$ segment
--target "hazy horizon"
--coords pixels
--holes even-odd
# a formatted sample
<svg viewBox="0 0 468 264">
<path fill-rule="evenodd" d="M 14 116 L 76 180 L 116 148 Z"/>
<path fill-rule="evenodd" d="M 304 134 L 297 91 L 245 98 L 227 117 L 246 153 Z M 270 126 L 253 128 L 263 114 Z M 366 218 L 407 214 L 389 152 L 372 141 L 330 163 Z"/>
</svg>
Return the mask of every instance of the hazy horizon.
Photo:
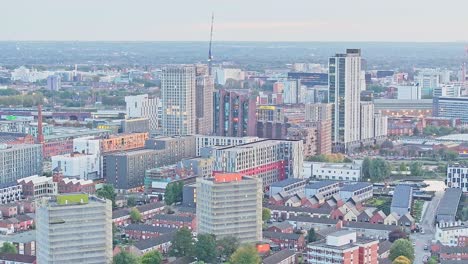
<svg viewBox="0 0 468 264">
<path fill-rule="evenodd" d="M 5 25 L 0 32 L 0 41 L 125 41 L 139 42 L 148 41 L 209 41 L 211 13 L 215 14 L 214 41 L 281 42 L 431 42 L 439 43 L 468 42 L 468 17 L 465 13 L 468 8 L 468 1 L 448 0 L 442 2 L 434 0 L 399 0 L 378 2 L 373 0 L 346 0 L 328 1 L 292 0 L 287 2 L 278 0 L 261 0 L 249 1 L 245 0 L 229 1 L 209 0 L 187 1 L 135 0 L 83 0 L 75 2 L 56 0 L 44 0 L 39 1 L 17 0 L 0 3 L 4 11 L 0 17 L 0 24 Z"/>
</svg>

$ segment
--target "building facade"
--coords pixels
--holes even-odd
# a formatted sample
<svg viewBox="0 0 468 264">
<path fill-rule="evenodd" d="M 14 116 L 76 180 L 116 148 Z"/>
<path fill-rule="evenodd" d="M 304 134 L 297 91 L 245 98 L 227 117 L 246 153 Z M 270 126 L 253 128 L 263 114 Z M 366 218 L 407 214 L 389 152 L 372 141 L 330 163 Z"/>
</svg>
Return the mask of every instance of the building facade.
<svg viewBox="0 0 468 264">
<path fill-rule="evenodd" d="M 214 82 L 213 77 L 208 74 L 208 69 L 207 65 L 196 65 L 196 100 L 195 104 L 196 118 L 196 133 L 204 135 L 211 135 L 214 129 L 213 126 L 213 106 L 214 86 Z"/>
<path fill-rule="evenodd" d="M 433 115 L 437 117 L 454 118 L 459 118 L 463 122 L 468 122 L 468 111 L 465 110 L 468 109 L 468 97 L 433 97 Z"/>
<path fill-rule="evenodd" d="M 52 177 L 34 175 L 17 180 L 17 183 L 22 186 L 23 194 L 26 197 L 30 197 L 37 198 L 56 195 L 58 191 L 57 183 L 53 181 Z"/>
<path fill-rule="evenodd" d="M 457 188 L 461 189 L 464 193 L 468 193 L 468 167 L 456 165 L 449 165 L 447 168 L 447 174 L 446 181 L 447 187 L 452 188 Z"/>
<path fill-rule="evenodd" d="M 196 149 L 196 153 L 195 153 L 197 157 L 201 155 L 201 149 L 206 147 L 219 146 L 233 146 L 254 142 L 260 140 L 260 138 L 256 137 L 234 137 L 216 136 L 196 135 L 195 138 Z"/>
<path fill-rule="evenodd" d="M 245 176 L 239 173 L 221 173 L 207 179 L 197 178 L 197 223 L 198 233 L 213 234 L 219 238 L 227 236 L 233 236 L 237 237 L 240 243 L 254 243 L 262 240 L 262 193 L 261 182 L 257 179 Z"/>
<path fill-rule="evenodd" d="M 64 263 L 110 263 L 112 259 L 112 205 L 110 200 L 102 199 L 84 194 L 69 194 L 67 195 L 59 195 L 54 200 L 44 199 L 39 202 L 36 213 L 37 224 L 37 232 L 36 236 L 37 246 L 37 263 L 59 264 Z"/>
<path fill-rule="evenodd" d="M 332 128 L 332 139 L 338 150 L 345 151 L 351 145 L 358 143 L 360 140 L 360 117 L 361 65 L 361 51 L 358 49 L 347 49 L 346 54 L 337 54 L 333 57 L 329 58 L 329 102 L 334 104 L 332 119 L 333 119 Z"/>
<path fill-rule="evenodd" d="M 355 162 L 351 163 L 335 163 L 313 162 L 304 162 L 304 177 L 313 179 L 318 180 L 329 180 L 348 181 L 352 181 L 356 182 L 361 180 L 361 164 Z"/>
<path fill-rule="evenodd" d="M 302 166 L 303 158 L 302 141 L 292 140 L 264 140 L 236 146 L 213 149 L 214 165 L 214 171 L 227 172 L 232 172 L 241 173 L 261 179 L 265 188 L 275 182 L 283 180 L 287 178 L 302 178 Z"/>
<path fill-rule="evenodd" d="M 152 134 L 157 133 L 160 129 L 159 125 L 160 121 L 158 118 L 158 106 L 159 102 L 158 98 L 150 98 L 147 93 L 142 95 L 130 96 L 125 96 L 126 108 L 126 113 L 128 118 L 148 118 L 149 129 Z"/>
<path fill-rule="evenodd" d="M 342 263 L 343 264 L 379 264 L 378 255 L 379 241 L 370 239 L 358 238 L 356 232 L 345 230 L 341 230 L 336 232 L 329 234 L 324 241 L 322 240 L 308 244 L 307 249 L 307 263 L 314 264 Z"/>
<path fill-rule="evenodd" d="M 22 144 L 12 145 L 0 144 L 0 184 L 13 182 L 19 179 L 33 175 L 42 175 L 43 167 L 43 162 L 42 145 L 38 144 Z"/>
<path fill-rule="evenodd" d="M 216 92 L 214 100 L 215 117 L 214 122 L 215 134 L 219 136 L 231 136 L 235 137 L 256 136 L 256 99 L 250 90 L 233 90 L 221 89 Z"/>
<path fill-rule="evenodd" d="M 196 133 L 196 68 L 192 65 L 174 65 L 174 66 L 163 67 L 161 77 L 162 111 L 162 134 L 171 136 L 174 135 L 191 135 Z"/>
</svg>

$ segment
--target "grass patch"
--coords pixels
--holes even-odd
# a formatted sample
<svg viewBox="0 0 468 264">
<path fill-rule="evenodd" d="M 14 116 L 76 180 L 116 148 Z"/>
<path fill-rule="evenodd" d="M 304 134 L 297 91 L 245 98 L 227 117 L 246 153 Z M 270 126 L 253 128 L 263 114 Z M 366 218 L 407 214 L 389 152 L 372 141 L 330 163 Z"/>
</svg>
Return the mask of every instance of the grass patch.
<svg viewBox="0 0 468 264">
<path fill-rule="evenodd" d="M 415 200 L 415 201 L 413 205 L 413 216 L 416 222 L 420 222 L 422 216 L 422 212 L 424 203 L 424 201 L 420 200 Z"/>
<path fill-rule="evenodd" d="M 387 216 L 390 212 L 391 198 L 387 197 L 374 197 L 366 202 L 366 206 L 372 207 L 376 207 L 378 210 L 382 210 Z"/>
</svg>

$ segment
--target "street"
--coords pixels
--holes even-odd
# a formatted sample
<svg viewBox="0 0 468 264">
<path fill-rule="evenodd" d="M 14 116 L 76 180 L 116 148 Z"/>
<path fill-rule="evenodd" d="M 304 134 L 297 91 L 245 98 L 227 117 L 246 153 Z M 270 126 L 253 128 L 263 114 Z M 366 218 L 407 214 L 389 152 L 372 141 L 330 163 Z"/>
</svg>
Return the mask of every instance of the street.
<svg viewBox="0 0 468 264">
<path fill-rule="evenodd" d="M 427 244 L 430 248 L 431 242 L 434 238 L 435 229 L 434 224 L 435 214 L 439 203 L 443 195 L 443 190 L 436 190 L 435 195 L 431 201 L 427 202 L 426 208 L 423 215 L 421 219 L 420 226 L 424 229 L 424 234 L 418 233 L 411 234 L 410 237 L 411 241 L 415 244 L 415 259 L 414 263 L 419 264 L 423 263 L 424 255 L 430 255 L 430 250 L 425 251 L 423 247 Z"/>
</svg>

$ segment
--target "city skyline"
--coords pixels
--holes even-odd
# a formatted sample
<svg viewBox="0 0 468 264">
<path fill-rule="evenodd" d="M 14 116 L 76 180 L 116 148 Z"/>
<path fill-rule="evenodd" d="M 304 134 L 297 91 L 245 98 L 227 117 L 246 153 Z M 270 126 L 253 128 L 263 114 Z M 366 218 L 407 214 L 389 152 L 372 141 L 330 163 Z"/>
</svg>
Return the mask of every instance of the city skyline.
<svg viewBox="0 0 468 264">
<path fill-rule="evenodd" d="M 179 3 L 141 0 L 137 1 L 118 0 L 114 1 L 97 1 L 84 0 L 78 5 L 70 5 L 64 1 L 50 0 L 32 2 L 20 0 L 3 4 L 4 10 L 21 10 L 20 14 L 16 12 L 5 12 L 0 18 L 0 23 L 8 25 L 0 34 L 0 41 L 184 41 L 208 41 L 211 13 L 215 12 L 215 22 L 214 39 L 218 41 L 382 41 L 409 42 L 459 42 L 467 40 L 468 30 L 459 25 L 467 24 L 468 20 L 462 12 L 468 7 L 468 3 L 452 0 L 445 1 L 442 6 L 436 1 L 427 1 L 417 0 L 408 2 L 402 0 L 380 3 L 377 8 L 372 0 L 346 1 L 339 1 L 340 8 L 336 8 L 337 3 L 328 3 L 299 0 L 286 4 L 275 4 L 264 0 L 252 2 L 241 0 L 229 5 L 209 0 L 184 3 L 182 9 Z M 416 12 L 421 8 L 425 12 Z"/>
</svg>

